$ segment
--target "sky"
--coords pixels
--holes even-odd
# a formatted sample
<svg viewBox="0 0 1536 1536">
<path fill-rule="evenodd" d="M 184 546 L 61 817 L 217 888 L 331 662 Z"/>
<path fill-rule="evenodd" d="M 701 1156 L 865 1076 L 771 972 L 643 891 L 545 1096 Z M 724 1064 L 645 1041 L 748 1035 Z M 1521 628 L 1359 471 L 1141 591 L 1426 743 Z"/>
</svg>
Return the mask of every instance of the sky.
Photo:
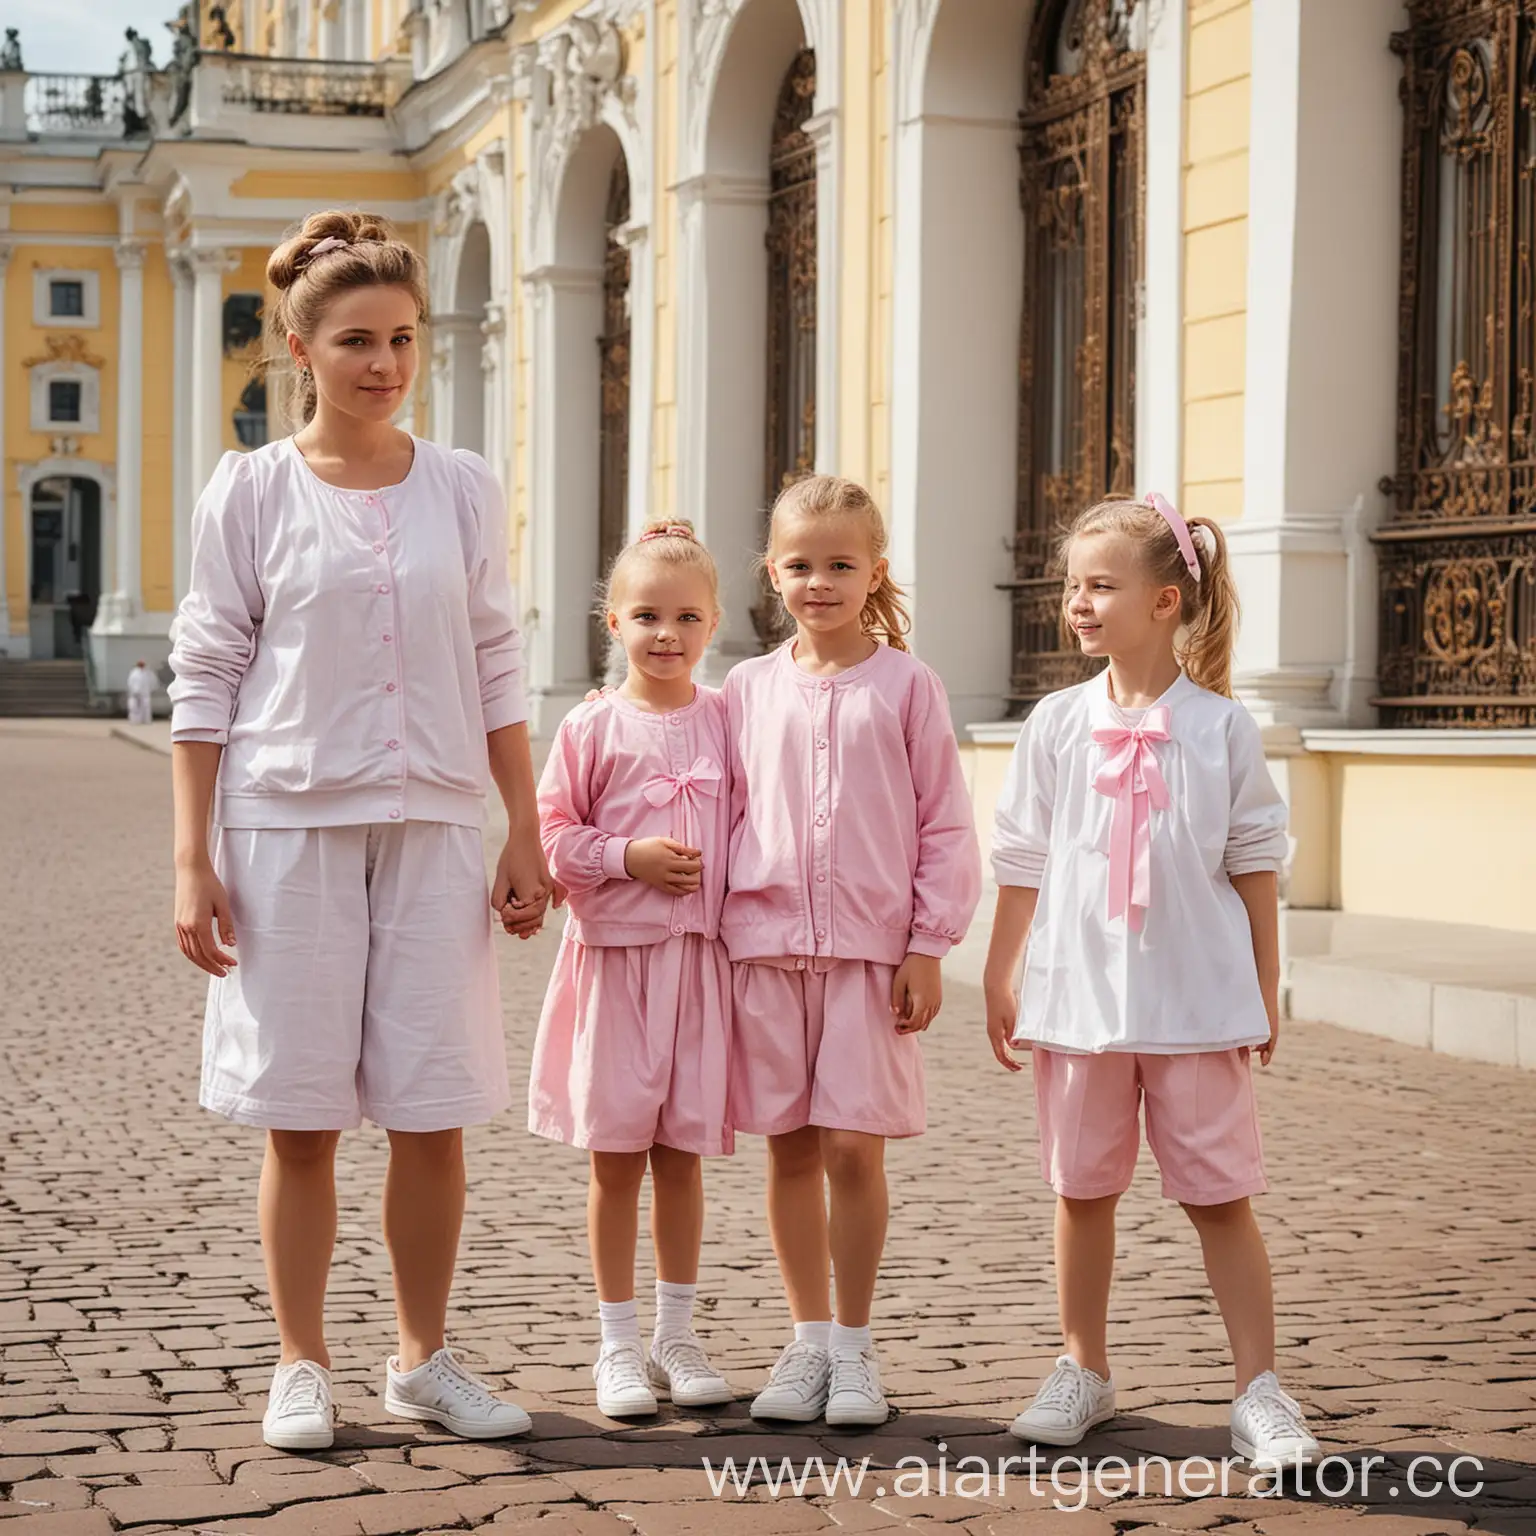
<svg viewBox="0 0 1536 1536">
<path fill-rule="evenodd" d="M 24 65 L 29 72 L 44 74 L 114 74 L 125 47 L 124 30 L 131 25 L 151 39 L 156 63 L 163 64 L 169 58 L 170 35 L 164 24 L 178 12 L 179 0 L 5 0 L 0 6 L 0 23 L 19 29 Z"/>
</svg>

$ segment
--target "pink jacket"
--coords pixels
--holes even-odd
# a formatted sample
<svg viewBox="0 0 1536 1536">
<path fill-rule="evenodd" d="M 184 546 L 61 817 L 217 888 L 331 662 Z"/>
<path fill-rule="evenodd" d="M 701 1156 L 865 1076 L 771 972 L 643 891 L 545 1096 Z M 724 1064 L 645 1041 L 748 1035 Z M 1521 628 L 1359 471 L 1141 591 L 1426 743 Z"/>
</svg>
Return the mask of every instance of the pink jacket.
<svg viewBox="0 0 1536 1536">
<path fill-rule="evenodd" d="M 224 745 L 214 815 L 220 825 L 239 828 L 329 826 L 420 819 L 479 826 L 490 786 L 486 734 L 526 719 L 521 638 L 514 620 L 502 492 L 482 458 L 417 439 L 411 469 L 400 484 L 369 492 L 337 489 L 315 477 L 289 437 L 248 454 L 226 453 L 199 500 L 194 516 L 191 584 L 173 625 L 173 739 L 212 741 Z"/>
<path fill-rule="evenodd" d="M 935 673 L 909 654 L 882 645 L 870 659 L 834 677 L 816 678 L 795 665 L 792 639 L 769 655 L 739 664 L 724 685 L 734 757 L 729 885 L 720 930 L 734 962 L 795 956 L 898 963 L 910 952 L 941 957 L 964 936 L 981 894 L 981 867 L 973 816 L 943 687 Z"/>
<path fill-rule="evenodd" d="M 653 714 L 612 692 L 572 709 L 558 729 L 539 787 L 541 838 L 553 875 L 569 892 L 567 935 L 588 946 L 647 945 L 690 932 L 717 938 L 725 883 L 730 809 L 724 700 L 719 692 L 700 686 L 690 706 L 665 714 Z M 626 874 L 625 853 L 631 839 L 669 837 L 703 852 L 702 889 L 686 897 L 673 897 Z"/>
</svg>

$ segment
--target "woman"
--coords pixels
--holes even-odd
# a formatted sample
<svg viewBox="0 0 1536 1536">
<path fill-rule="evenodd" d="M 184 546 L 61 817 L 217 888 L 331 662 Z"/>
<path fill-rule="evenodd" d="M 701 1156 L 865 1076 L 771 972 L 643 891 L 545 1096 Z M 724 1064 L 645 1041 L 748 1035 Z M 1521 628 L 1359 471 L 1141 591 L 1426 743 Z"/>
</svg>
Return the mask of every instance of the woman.
<svg viewBox="0 0 1536 1536">
<path fill-rule="evenodd" d="M 426 296 L 421 258 L 371 215 L 332 211 L 315 214 L 269 258 L 270 334 L 298 367 L 298 432 L 249 454 L 226 454 L 196 507 L 191 585 L 175 624 L 172 656 L 177 938 L 186 958 L 210 974 L 200 1101 L 206 1108 L 268 1132 L 259 1203 L 261 1233 L 281 1352 L 262 1427 L 267 1444 L 290 1450 L 330 1446 L 333 1416 L 322 1307 L 337 1224 L 333 1158 L 341 1132 L 370 1118 L 390 1137 L 382 1223 L 394 1274 L 400 1349 L 386 1364 L 386 1409 L 476 1439 L 523 1433 L 531 1421 L 467 1372 L 443 1339 L 465 1193 L 461 1127 L 489 1120 L 509 1104 L 491 914 L 522 939 L 537 933 L 553 888 L 539 843 L 524 699 L 521 640 L 512 617 L 502 492 L 478 455 L 443 450 L 393 426 L 415 378 Z M 511 827 L 488 901 L 481 839 L 485 795 L 494 779 Z"/>
</svg>

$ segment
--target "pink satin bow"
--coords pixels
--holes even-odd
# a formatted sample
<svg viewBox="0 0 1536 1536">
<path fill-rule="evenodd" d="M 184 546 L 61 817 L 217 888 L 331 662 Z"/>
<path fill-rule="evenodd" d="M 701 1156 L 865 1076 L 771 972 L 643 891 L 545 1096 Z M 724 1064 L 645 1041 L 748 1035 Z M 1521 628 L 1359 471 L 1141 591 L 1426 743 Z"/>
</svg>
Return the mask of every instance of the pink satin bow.
<svg viewBox="0 0 1536 1536">
<path fill-rule="evenodd" d="M 699 756 L 688 770 L 675 775 L 657 775 L 648 780 L 642 787 L 642 792 L 649 803 L 658 808 L 669 803 L 680 795 L 690 795 L 694 790 L 712 797 L 717 796 L 722 775 L 719 766 L 706 756 Z"/>
<path fill-rule="evenodd" d="M 1094 789 L 1114 800 L 1110 832 L 1108 917 L 1112 920 L 1125 915 L 1131 932 L 1140 932 L 1144 913 L 1150 901 L 1151 809 L 1168 809 L 1172 801 L 1152 744 L 1169 740 L 1170 711 L 1163 704 L 1149 708 L 1138 726 L 1103 726 L 1092 731 L 1093 740 L 1105 749 L 1106 759 L 1095 776 Z"/>
</svg>

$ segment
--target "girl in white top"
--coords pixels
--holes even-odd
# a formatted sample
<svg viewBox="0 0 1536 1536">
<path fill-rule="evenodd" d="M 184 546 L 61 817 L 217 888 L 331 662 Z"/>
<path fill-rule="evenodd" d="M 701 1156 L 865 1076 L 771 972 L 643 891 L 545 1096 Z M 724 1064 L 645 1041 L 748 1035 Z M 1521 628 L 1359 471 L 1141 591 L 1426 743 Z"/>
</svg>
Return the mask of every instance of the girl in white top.
<svg viewBox="0 0 1536 1536">
<path fill-rule="evenodd" d="M 1230 1420 L 1235 1451 L 1259 1466 L 1301 1465 L 1320 1454 L 1298 1408 L 1276 1381 L 1270 1263 L 1248 1199 L 1267 1188 L 1249 1062 L 1253 1048 L 1267 1067 L 1279 1037 L 1278 875 L 1287 856 L 1286 809 L 1267 773 L 1258 726 L 1230 694 L 1230 663 L 1238 609 L 1220 528 L 1204 519 L 1188 524 L 1163 498 L 1103 502 L 1080 515 L 1064 542 L 1065 614 L 1085 655 L 1109 659 L 1093 680 L 1044 698 L 1025 721 L 998 804 L 993 853 L 999 896 L 985 979 L 988 1036 L 999 1063 L 1020 1071 L 1010 1045 L 1032 1051 L 1044 1178 L 1057 1192 L 1056 1253 L 1064 1354 L 1012 1429 L 1020 1439 L 1070 1446 L 1116 1411 L 1105 1343 L 1118 1199 L 1129 1186 L 1137 1157 L 1141 1103 L 1166 1196 L 1180 1201 L 1200 1235 L 1207 1271 L 1233 1347 L 1237 1389 Z M 1023 958 L 1022 997 L 1014 987 Z"/>
<path fill-rule="evenodd" d="M 222 460 L 194 513 L 192 580 L 173 629 L 177 940 L 188 959 L 209 974 L 201 1103 L 268 1134 L 259 1216 L 281 1352 L 262 1427 L 267 1444 L 290 1450 L 330 1446 L 333 1414 L 322 1308 L 336 1229 L 334 1155 L 340 1133 L 367 1116 L 390 1134 L 383 1223 L 395 1277 L 400 1352 L 386 1364 L 385 1408 L 478 1439 L 525 1432 L 529 1417 L 470 1376 L 443 1339 L 465 1193 L 461 1127 L 490 1119 L 509 1103 L 491 913 L 522 938 L 537 932 L 552 885 L 539 843 L 518 634 L 512 614 L 502 493 L 478 456 L 444 451 L 391 425 L 411 391 L 426 293 L 421 259 L 371 215 L 317 213 L 269 259 L 271 340 L 298 365 L 301 428 L 293 437 Z M 494 779 L 512 829 L 488 893 L 482 847 L 483 804 Z"/>
</svg>

